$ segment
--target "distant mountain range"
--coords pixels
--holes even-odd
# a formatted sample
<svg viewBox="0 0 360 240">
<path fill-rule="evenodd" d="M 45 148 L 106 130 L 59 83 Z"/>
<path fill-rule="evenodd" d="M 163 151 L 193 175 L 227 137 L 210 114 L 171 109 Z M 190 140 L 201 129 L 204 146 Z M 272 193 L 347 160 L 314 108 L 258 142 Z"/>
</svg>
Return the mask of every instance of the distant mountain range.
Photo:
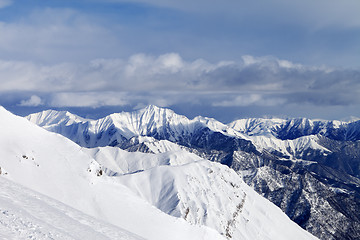
<svg viewBox="0 0 360 240">
<path fill-rule="evenodd" d="M 303 118 L 293 119 L 263 119 L 259 118 L 241 119 L 226 125 L 214 119 L 199 116 L 193 119 L 189 119 L 170 110 L 151 105 L 141 110 L 129 113 L 125 112 L 112 114 L 99 120 L 84 119 L 68 112 L 60 112 L 49 110 L 27 116 L 28 120 L 50 131 L 58 133 L 70 139 L 82 147 L 89 148 L 111 146 L 131 152 L 156 153 L 164 153 L 180 149 L 211 161 L 221 163 L 235 170 L 248 185 L 282 209 L 292 220 L 311 233 L 322 239 L 360 239 L 360 148 L 360 121 L 349 122 L 313 120 Z M 111 172 L 118 172 L 112 168 Z"/>
<path fill-rule="evenodd" d="M 280 209 L 257 193 L 243 181 L 237 173 L 225 165 L 203 159 L 201 156 L 212 156 L 220 161 L 223 153 L 217 154 L 218 150 L 206 150 L 207 146 L 217 146 L 214 140 L 218 139 L 217 134 L 206 127 L 212 124 L 214 128 L 222 127 L 216 121 L 204 118 L 189 120 L 168 110 L 151 106 L 147 109 L 131 114 L 115 114 L 98 121 L 86 120 L 65 112 L 46 111 L 29 117 L 32 121 L 37 118 L 44 128 L 57 128 L 76 140 L 79 145 L 60 135 L 49 132 L 21 117 L 15 116 L 0 106 L 0 124 L 1 128 L 0 141 L 0 239 L 130 239 L 174 240 L 267 239 L 317 239 L 288 218 Z M 230 142 L 247 149 L 257 151 L 248 140 L 241 140 L 236 137 Z M 190 148 L 194 143 L 194 133 L 199 135 L 198 147 Z M 166 137 L 172 140 L 161 139 Z"/>
</svg>

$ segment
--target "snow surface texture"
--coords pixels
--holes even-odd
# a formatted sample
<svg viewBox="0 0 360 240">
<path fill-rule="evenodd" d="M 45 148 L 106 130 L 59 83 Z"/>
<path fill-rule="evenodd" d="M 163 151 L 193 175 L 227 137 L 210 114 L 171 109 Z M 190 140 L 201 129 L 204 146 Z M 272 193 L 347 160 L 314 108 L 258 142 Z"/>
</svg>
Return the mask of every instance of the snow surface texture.
<svg viewBox="0 0 360 240">
<path fill-rule="evenodd" d="M 144 238 L 139 237 L 120 228 L 89 216 L 62 203 L 26 188 L 6 179 L 5 177 L 0 177 L 0 239 L 82 239 L 108 239 L 131 240 L 139 240 Z"/>
<path fill-rule="evenodd" d="M 84 148 L 83 151 L 86 152 L 97 161 L 108 175 L 115 175 L 133 173 L 153 168 L 154 167 L 164 165 L 170 165 L 175 166 L 197 161 L 202 160 L 199 156 L 188 152 L 182 149 L 177 145 L 167 141 L 150 142 L 152 151 L 159 153 L 157 154 L 150 154 L 138 152 L 128 152 L 119 148 L 109 147 L 89 148 L 91 149 Z M 169 149 L 175 149 L 173 150 L 167 150 Z"/>
<path fill-rule="evenodd" d="M 104 148 L 85 150 L 59 135 L 48 132 L 30 123 L 23 118 L 17 117 L 0 108 L 0 126 L 5 126 L 0 137 L 0 164 L 2 178 L 6 178 L 64 203 L 76 209 L 127 230 L 118 229 L 119 233 L 136 238 L 133 234 L 126 235 L 126 230 L 147 239 L 219 239 L 244 237 L 244 239 L 287 239 L 291 236 L 300 239 L 316 239 L 294 223 L 279 209 L 244 184 L 236 173 L 225 166 L 205 161 L 187 151 L 171 151 L 165 154 L 150 154 L 126 153 L 116 148 Z M 29 206 L 18 201 L 16 206 L 9 206 L 3 211 L 8 211 L 13 219 L 25 219 L 25 224 L 18 223 L 23 232 L 31 232 L 30 225 L 42 226 L 40 222 L 36 222 L 34 214 L 27 219 L 15 209 L 27 208 Z M 47 200 L 43 200 L 36 206 L 44 205 L 46 212 L 47 205 L 56 206 L 58 216 L 67 211 Z M 50 224 L 44 234 L 66 234 L 52 230 L 55 226 Z M 6 196 L 13 196 L 17 193 L 11 187 L 3 189 Z M 87 223 L 83 220 L 79 220 L 79 225 Z M 162 145 L 172 146 L 164 141 Z M 98 234 L 107 234 L 106 230 Z M 92 155 L 102 164 L 96 162 Z M 6 234 L 12 231 L 7 229 Z M 36 205 L 30 201 L 31 206 Z"/>
</svg>

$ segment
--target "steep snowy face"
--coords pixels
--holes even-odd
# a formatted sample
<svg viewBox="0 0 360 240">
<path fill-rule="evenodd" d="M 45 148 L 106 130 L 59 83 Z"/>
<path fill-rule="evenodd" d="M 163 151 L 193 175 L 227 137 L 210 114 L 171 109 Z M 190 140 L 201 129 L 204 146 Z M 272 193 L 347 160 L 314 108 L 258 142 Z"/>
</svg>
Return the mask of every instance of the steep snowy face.
<svg viewBox="0 0 360 240">
<path fill-rule="evenodd" d="M 202 160 L 181 165 L 163 165 L 133 174 L 120 175 L 116 177 L 121 183 L 134 190 L 139 197 L 141 197 L 164 212 L 174 216 L 184 219 L 192 224 L 199 225 L 205 225 L 217 230 L 228 239 L 289 239 L 290 237 L 296 239 L 317 239 L 291 221 L 281 210 L 263 198 L 245 184 L 237 174 L 232 170 L 225 166 L 207 161 Z"/>
<path fill-rule="evenodd" d="M 115 124 L 115 127 L 124 133 L 130 133 L 126 137 L 128 138 L 133 136 L 134 134 L 142 136 L 155 136 L 160 139 L 167 139 L 174 140 L 180 137 L 188 134 L 201 126 L 198 123 L 198 122 L 190 120 L 184 116 L 176 114 L 171 110 L 157 107 L 152 105 L 149 106 L 136 112 L 128 113 L 113 114 L 109 116 Z"/>
</svg>

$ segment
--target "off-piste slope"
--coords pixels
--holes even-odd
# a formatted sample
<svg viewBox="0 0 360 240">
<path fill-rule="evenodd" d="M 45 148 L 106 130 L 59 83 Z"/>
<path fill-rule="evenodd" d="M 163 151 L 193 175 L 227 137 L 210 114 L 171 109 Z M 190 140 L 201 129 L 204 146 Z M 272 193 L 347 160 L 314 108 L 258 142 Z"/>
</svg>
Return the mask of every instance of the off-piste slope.
<svg viewBox="0 0 360 240">
<path fill-rule="evenodd" d="M 281 210 L 259 195 L 243 182 L 238 174 L 226 166 L 201 159 L 196 155 L 183 150 L 169 151 L 163 153 L 151 154 L 127 152 L 116 147 L 102 147 L 85 150 L 101 163 L 105 173 L 115 176 L 117 180 L 131 189 L 140 197 L 144 199 L 162 211 L 175 217 L 182 218 L 195 225 L 205 225 L 215 229 L 223 235 L 230 239 L 287 239 L 291 238 L 298 239 L 312 239 L 316 238 L 303 230 L 286 216 Z"/>
<path fill-rule="evenodd" d="M 98 120 L 83 119 L 67 112 L 46 111 L 27 116 L 29 120 L 49 130 L 63 135 L 84 147 L 98 147 L 113 146 L 130 151 L 136 151 L 148 153 L 165 153 L 179 148 L 196 154 L 202 158 L 221 163 L 230 167 L 243 177 L 247 184 L 281 208 L 291 219 L 310 232 L 323 239 L 360 239 L 360 216 L 358 212 L 360 205 L 360 121 L 347 122 L 300 119 L 242 119 L 226 125 L 210 118 L 200 117 L 189 119 L 170 110 L 153 106 L 148 107 L 131 113 L 117 113 Z"/>
<path fill-rule="evenodd" d="M 85 214 L 58 201 L 43 195 L 39 193 L 24 187 L 9 180 L 5 177 L 0 177 L 0 239 L 61 239 L 65 240 L 76 239 L 80 240 L 85 239 L 108 239 L 131 240 L 139 240 L 144 239 L 120 228 Z"/>
<path fill-rule="evenodd" d="M 259 195 L 244 183 L 234 171 L 223 165 L 206 161 L 200 161 L 195 163 L 191 163 L 175 167 L 167 166 L 162 166 L 138 173 L 137 175 L 126 175 L 121 177 L 120 181 L 136 192 L 141 197 L 168 214 L 186 219 L 189 223 L 196 224 L 205 225 L 215 229 L 229 239 L 316 239 L 311 235 L 289 219 L 278 207 L 274 208 L 273 204 Z"/>
</svg>

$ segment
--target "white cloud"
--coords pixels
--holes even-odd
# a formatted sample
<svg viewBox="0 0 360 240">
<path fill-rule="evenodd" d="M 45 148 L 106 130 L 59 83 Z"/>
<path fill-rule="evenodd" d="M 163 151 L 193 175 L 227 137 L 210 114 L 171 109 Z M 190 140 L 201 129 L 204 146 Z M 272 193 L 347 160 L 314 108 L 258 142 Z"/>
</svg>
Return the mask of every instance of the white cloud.
<svg viewBox="0 0 360 240">
<path fill-rule="evenodd" d="M 22 100 L 19 105 L 19 106 L 34 107 L 39 106 L 44 104 L 42 100 L 39 96 L 35 95 L 33 95 L 27 100 Z"/>
<path fill-rule="evenodd" d="M 86 59 L 91 59 L 99 55 L 99 53 L 111 55 L 115 48 L 117 51 L 122 49 L 119 41 L 110 30 L 97 21 L 86 15 L 71 9 L 49 8 L 35 10 L 29 15 L 24 16 L 15 20 L 0 22 L 0 31 L 1 35 L 0 42 L 0 55 L 9 59 L 29 60 L 39 62 L 60 62 L 65 60 L 78 61 Z"/>
<path fill-rule="evenodd" d="M 60 93 L 56 93 L 51 96 L 51 100 L 49 105 L 55 107 L 90 107 L 97 108 L 103 106 L 124 106 L 130 103 L 125 99 L 127 98 L 126 94 L 122 93 L 112 92 L 62 92 Z"/>
<path fill-rule="evenodd" d="M 257 103 L 262 99 L 261 95 L 257 94 L 252 94 L 248 95 L 242 96 L 237 96 L 235 99 L 222 101 L 217 103 L 216 102 L 212 105 L 217 106 L 226 106 L 224 107 L 233 106 L 247 106 L 252 105 Z"/>
<path fill-rule="evenodd" d="M 151 104 L 161 107 L 167 107 L 180 102 L 187 102 L 191 99 L 187 98 L 183 98 L 184 94 L 175 93 L 143 92 L 130 92 L 108 91 L 99 91 L 95 92 L 67 92 L 53 93 L 49 95 L 48 105 L 52 107 L 88 107 L 97 108 L 105 106 L 119 106 L 134 105 L 134 109 L 138 109 Z"/>
<path fill-rule="evenodd" d="M 276 97 L 274 98 L 259 94 L 244 94 L 235 97 L 231 97 L 228 99 L 229 97 L 225 97 L 226 100 L 221 101 L 219 102 L 215 102 L 212 104 L 213 106 L 228 107 L 236 107 L 255 106 L 253 105 L 260 106 L 268 106 L 266 107 L 283 105 L 284 104 L 286 100 L 281 98 Z"/>
<path fill-rule="evenodd" d="M 0 8 L 4 8 L 11 5 L 13 2 L 12 0 L 0 0 Z"/>
</svg>

